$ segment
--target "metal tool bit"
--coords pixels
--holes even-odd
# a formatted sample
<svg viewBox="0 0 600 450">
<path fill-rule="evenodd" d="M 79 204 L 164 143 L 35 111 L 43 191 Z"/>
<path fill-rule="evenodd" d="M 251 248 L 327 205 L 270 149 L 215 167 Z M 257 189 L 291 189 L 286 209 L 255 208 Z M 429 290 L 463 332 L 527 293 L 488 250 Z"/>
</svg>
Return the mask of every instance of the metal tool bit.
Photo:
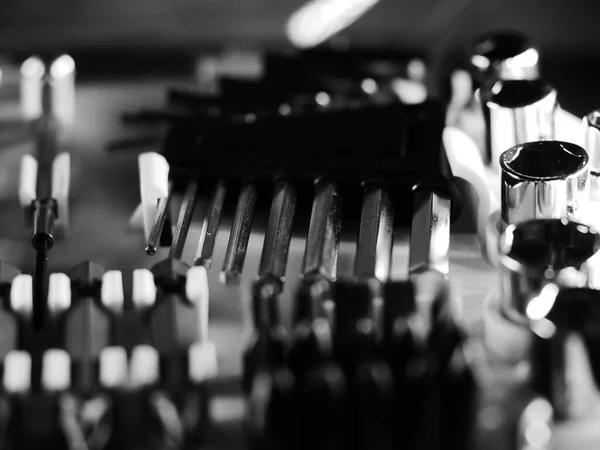
<svg viewBox="0 0 600 450">
<path fill-rule="evenodd" d="M 226 184 L 224 180 L 219 180 L 216 185 L 208 206 L 206 214 L 203 221 L 196 253 L 194 260 L 196 265 L 202 265 L 209 269 L 211 265 L 213 252 L 217 234 L 220 227 L 223 206 L 226 193 Z"/>
<path fill-rule="evenodd" d="M 509 80 L 507 81 L 498 81 L 491 86 L 488 91 L 480 93 L 482 102 L 489 111 L 489 120 L 486 126 L 488 147 L 486 151 L 487 158 L 493 167 L 497 167 L 501 153 L 514 146 L 528 142 L 554 139 L 555 133 L 555 115 L 558 107 L 556 90 L 540 80 Z"/>
<path fill-rule="evenodd" d="M 48 284 L 47 264 L 48 260 L 48 251 L 54 246 L 54 224 L 58 213 L 56 200 L 51 197 L 52 183 L 52 162 L 56 153 L 58 128 L 56 120 L 49 116 L 42 116 L 37 123 L 36 134 L 36 144 L 38 165 L 36 186 L 37 190 L 36 200 L 32 203 L 33 225 L 33 233 L 32 244 L 36 252 L 36 258 L 34 284 L 34 300 L 32 321 L 35 329 L 41 329 L 45 321 L 46 313 L 46 299 Z M 44 92 L 44 96 L 50 95 Z"/>
<path fill-rule="evenodd" d="M 538 141 L 515 146 L 504 152 L 500 157 L 501 177 L 501 217 L 505 224 L 511 224 L 537 218 L 562 218 L 578 221 L 589 198 L 589 161 L 587 153 L 580 147 L 574 144 L 557 141 Z"/>
<path fill-rule="evenodd" d="M 275 189 L 265 236 L 262 253 L 259 265 L 258 275 L 259 279 L 269 279 L 274 281 L 281 285 L 282 290 L 285 279 L 285 274 L 287 265 L 289 248 L 292 232 L 292 228 L 297 198 L 296 189 L 292 184 L 286 181 L 278 181 L 275 185 Z"/>
<path fill-rule="evenodd" d="M 173 237 L 173 241 L 171 245 L 169 256 L 171 258 L 181 259 L 187 236 L 195 207 L 198 190 L 198 182 L 194 181 L 190 181 L 187 187 L 182 202 L 179 215 Z"/>
<path fill-rule="evenodd" d="M 590 177 L 593 188 L 600 189 L 600 110 L 595 110 L 586 115 L 583 120 L 584 126 L 584 149 L 588 152 L 589 160 Z"/>
<path fill-rule="evenodd" d="M 149 255 L 154 255 L 158 248 L 163 234 L 163 230 L 169 214 L 171 201 L 173 196 L 172 185 L 169 185 L 169 192 L 167 197 L 159 198 L 158 204 L 157 213 L 149 235 L 145 251 Z"/>
<path fill-rule="evenodd" d="M 354 276 L 358 279 L 374 278 L 386 282 L 390 274 L 394 232 L 393 228 L 394 212 L 393 204 L 387 191 L 378 184 L 365 184 L 364 189 L 363 205 L 354 268 Z"/>
<path fill-rule="evenodd" d="M 435 271 L 447 277 L 449 270 L 449 261 L 448 257 L 450 240 L 450 218 L 451 200 L 445 195 L 428 189 L 420 189 L 413 193 L 414 206 L 409 249 L 409 275 L 412 277 L 427 271 Z"/>
<path fill-rule="evenodd" d="M 315 195 L 313 203 L 308 234 L 302 267 L 302 277 L 307 278 L 318 275 L 330 280 L 335 280 L 337 272 L 337 265 L 339 246 L 339 234 L 341 230 L 342 214 L 340 192 L 334 183 L 318 179 L 315 183 Z"/>
<path fill-rule="evenodd" d="M 221 281 L 229 285 L 236 285 L 240 283 L 245 258 L 253 221 L 257 196 L 257 189 L 255 185 L 251 183 L 243 186 L 240 193 L 234 218 L 221 275 Z"/>
<path fill-rule="evenodd" d="M 473 75 L 482 86 L 492 80 L 530 80 L 539 78 L 539 52 L 529 41 L 526 36 L 513 32 L 500 32 L 481 36 L 473 45 L 470 57 L 470 63 Z"/>
</svg>

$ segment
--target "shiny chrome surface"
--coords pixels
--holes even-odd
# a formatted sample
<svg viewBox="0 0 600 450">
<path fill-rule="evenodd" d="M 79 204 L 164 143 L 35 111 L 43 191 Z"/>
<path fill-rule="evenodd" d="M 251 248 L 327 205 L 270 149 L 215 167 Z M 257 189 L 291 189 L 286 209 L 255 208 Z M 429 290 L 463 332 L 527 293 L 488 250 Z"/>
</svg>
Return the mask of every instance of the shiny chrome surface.
<svg viewBox="0 0 600 450">
<path fill-rule="evenodd" d="M 496 166 L 502 153 L 513 146 L 534 141 L 553 139 L 555 134 L 555 115 L 558 105 L 556 91 L 550 86 L 538 80 L 510 80 L 495 82 L 488 90 L 480 93 L 481 99 L 489 111 L 488 126 L 489 139 L 488 144 L 488 153 L 491 159 L 492 166 Z"/>
<path fill-rule="evenodd" d="M 198 190 L 198 183 L 195 181 L 191 181 L 188 185 L 185 193 L 183 197 L 175 230 L 173 234 L 173 241 L 170 249 L 169 258 L 181 259 L 192 218 L 195 206 Z"/>
<path fill-rule="evenodd" d="M 589 158 L 590 176 L 593 182 L 593 184 L 598 185 L 600 174 L 600 110 L 596 110 L 585 116 L 583 120 L 585 133 L 584 140 L 584 147 L 588 154 Z"/>
<path fill-rule="evenodd" d="M 436 271 L 443 275 L 447 275 L 449 271 L 449 265 L 448 256 L 450 240 L 450 199 L 444 195 L 430 190 L 422 190 L 414 193 L 414 208 L 409 249 L 409 272 L 411 276 L 428 271 Z"/>
<path fill-rule="evenodd" d="M 253 221 L 257 197 L 257 189 L 255 185 L 251 183 L 242 187 L 238 200 L 235 214 L 221 274 L 221 281 L 229 285 L 238 285 L 240 282 Z"/>
<path fill-rule="evenodd" d="M 266 231 L 260 262 L 258 274 L 260 278 L 270 278 L 282 284 L 284 282 L 288 258 L 288 254 L 296 205 L 297 195 L 295 187 L 291 183 L 284 181 L 276 182 L 274 196 L 272 201 L 269 219 Z"/>
<path fill-rule="evenodd" d="M 589 173 L 587 153 L 580 147 L 574 144 L 556 141 L 538 141 L 515 146 L 503 153 L 500 158 L 501 176 L 501 218 L 507 225 L 537 218 L 564 218 L 577 221 L 589 198 Z"/>
<path fill-rule="evenodd" d="M 315 196 L 312 207 L 310 222 L 302 266 L 302 277 L 306 278 L 313 275 L 318 275 L 335 281 L 337 273 L 337 264 L 339 249 L 339 243 L 342 218 L 342 212 L 338 187 L 334 183 L 320 180 L 315 183 Z"/>
<path fill-rule="evenodd" d="M 530 43 L 526 37 L 518 33 L 510 32 L 498 32 L 483 36 L 475 42 L 470 57 L 470 62 L 475 76 L 483 83 L 491 79 L 509 80 L 530 79 L 535 79 L 539 77 L 539 54 L 537 49 Z"/>
<path fill-rule="evenodd" d="M 164 226 L 166 222 L 170 207 L 173 195 L 172 194 L 172 186 L 169 186 L 169 196 L 159 199 L 158 204 L 157 214 L 151 229 L 145 250 L 148 255 L 154 255 L 156 252 L 159 245 Z"/>
<path fill-rule="evenodd" d="M 374 278 L 385 282 L 390 276 L 394 229 L 393 228 L 394 212 L 394 206 L 387 191 L 381 185 L 364 185 L 364 193 L 359 234 L 354 269 L 354 277 L 363 279 Z"/>
<path fill-rule="evenodd" d="M 211 197 L 207 210 L 206 215 L 203 220 L 200 235 L 194 260 L 196 265 L 203 265 L 209 270 L 211 266 L 216 237 L 220 227 L 222 213 L 226 192 L 226 184 L 224 180 L 219 180 Z"/>
<path fill-rule="evenodd" d="M 507 227 L 499 242 L 501 300 L 505 314 L 519 322 L 527 321 L 527 316 L 537 316 L 535 303 L 531 303 L 534 296 L 552 293 L 547 291 L 540 293 L 546 284 L 551 283 L 561 286 L 581 287 L 596 284 L 595 279 L 600 268 L 600 236 L 589 227 L 578 223 L 555 219 L 541 219 L 528 221 Z"/>
</svg>

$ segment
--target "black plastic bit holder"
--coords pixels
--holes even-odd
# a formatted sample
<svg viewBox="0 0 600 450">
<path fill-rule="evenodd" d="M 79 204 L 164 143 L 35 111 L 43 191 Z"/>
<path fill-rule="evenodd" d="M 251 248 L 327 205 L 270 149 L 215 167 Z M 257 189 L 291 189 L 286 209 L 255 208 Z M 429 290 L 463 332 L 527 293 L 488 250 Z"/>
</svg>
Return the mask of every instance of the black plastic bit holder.
<svg viewBox="0 0 600 450">
<path fill-rule="evenodd" d="M 343 190 L 350 186 L 356 189 L 364 182 L 378 182 L 385 186 L 396 204 L 410 205 L 412 200 L 412 192 L 415 187 L 429 188 L 443 192 L 452 199 L 452 216 L 456 217 L 461 205 L 461 195 L 454 181 L 442 144 L 442 134 L 445 123 L 445 106 L 438 102 L 428 101 L 418 105 L 391 104 L 383 106 L 370 106 L 352 110 L 326 111 L 316 114 L 260 117 L 251 122 L 215 119 L 197 127 L 188 125 L 174 125 L 166 136 L 163 152 L 171 167 L 171 175 L 175 181 L 196 177 L 202 180 L 208 190 L 220 177 L 234 183 L 252 178 L 267 193 L 275 180 L 282 178 L 310 190 L 315 179 L 323 177 L 339 184 Z M 396 219 L 409 224 L 413 214 L 407 212 Z"/>
</svg>

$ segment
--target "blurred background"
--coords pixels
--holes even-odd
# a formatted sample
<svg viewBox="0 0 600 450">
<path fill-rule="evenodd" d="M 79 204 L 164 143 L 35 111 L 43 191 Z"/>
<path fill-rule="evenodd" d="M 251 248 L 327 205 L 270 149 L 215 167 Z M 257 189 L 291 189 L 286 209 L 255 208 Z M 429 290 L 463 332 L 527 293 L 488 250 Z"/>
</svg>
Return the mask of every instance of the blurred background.
<svg viewBox="0 0 600 450">
<path fill-rule="evenodd" d="M 332 41 L 338 44 L 419 50 L 426 54 L 430 71 L 443 77 L 457 60 L 458 50 L 475 37 L 490 30 L 505 29 L 525 32 L 540 49 L 546 78 L 560 90 L 561 104 L 578 114 L 584 114 L 588 104 L 584 99 L 590 92 L 582 87 L 592 85 L 600 70 L 592 57 L 600 48 L 600 34 L 597 27 L 598 2 L 594 0 L 551 1 L 539 0 L 312 0 L 313 15 L 294 29 L 293 16 L 308 3 L 304 0 L 1 0 L 0 5 L 0 56 L 27 56 L 33 52 L 68 52 L 77 57 L 79 76 L 91 75 L 93 71 L 105 76 L 127 65 L 143 70 L 177 71 L 181 69 L 182 59 L 205 52 L 232 48 L 245 50 L 287 48 L 300 43 L 313 43 L 328 14 L 337 13 L 344 17 L 332 28 L 341 30 Z M 135 61 L 141 59 L 151 63 L 142 65 Z M 320 13 L 320 7 L 328 10 Z"/>
<path fill-rule="evenodd" d="M 0 1 L 0 49 L 4 51 L 27 51 L 54 48 L 69 51 L 85 49 L 106 51 L 128 49 L 177 52 L 224 45 L 272 47 L 286 46 L 289 42 L 286 36 L 286 23 L 292 13 L 304 4 L 302 0 L 5 0 Z M 597 0 L 556 1 L 540 0 L 386 0 L 375 1 L 346 0 L 345 5 L 367 3 L 374 5 L 344 33 L 349 39 L 405 46 L 416 46 L 432 51 L 449 47 L 491 28 L 510 28 L 526 32 L 537 42 L 545 53 L 555 55 L 590 52 L 600 48 L 600 34 L 597 28 Z"/>
</svg>

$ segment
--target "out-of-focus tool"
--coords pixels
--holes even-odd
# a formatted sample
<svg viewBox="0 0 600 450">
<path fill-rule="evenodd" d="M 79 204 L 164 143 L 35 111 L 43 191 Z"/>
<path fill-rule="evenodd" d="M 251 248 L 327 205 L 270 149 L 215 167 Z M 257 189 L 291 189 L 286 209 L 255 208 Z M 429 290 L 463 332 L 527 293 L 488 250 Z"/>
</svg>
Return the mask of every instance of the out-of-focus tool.
<svg viewBox="0 0 600 450">
<path fill-rule="evenodd" d="M 33 223 L 33 233 L 32 244 L 36 251 L 36 265 L 34 283 L 34 304 L 32 320 L 36 328 L 41 328 L 44 323 L 47 310 L 46 302 L 48 278 L 47 268 L 48 252 L 54 245 L 55 235 L 55 225 L 62 225 L 62 231 L 68 230 L 68 200 L 70 177 L 70 162 L 68 153 L 57 154 L 61 132 L 73 119 L 74 89 L 74 62 L 69 56 L 64 55 L 53 60 L 47 72 L 46 66 L 39 58 L 33 57 L 25 61 L 21 68 L 21 91 L 22 113 L 25 119 L 31 121 L 35 138 L 36 156 L 25 155 L 22 160 L 19 193 L 20 202 L 25 210 L 27 223 Z"/>
</svg>

